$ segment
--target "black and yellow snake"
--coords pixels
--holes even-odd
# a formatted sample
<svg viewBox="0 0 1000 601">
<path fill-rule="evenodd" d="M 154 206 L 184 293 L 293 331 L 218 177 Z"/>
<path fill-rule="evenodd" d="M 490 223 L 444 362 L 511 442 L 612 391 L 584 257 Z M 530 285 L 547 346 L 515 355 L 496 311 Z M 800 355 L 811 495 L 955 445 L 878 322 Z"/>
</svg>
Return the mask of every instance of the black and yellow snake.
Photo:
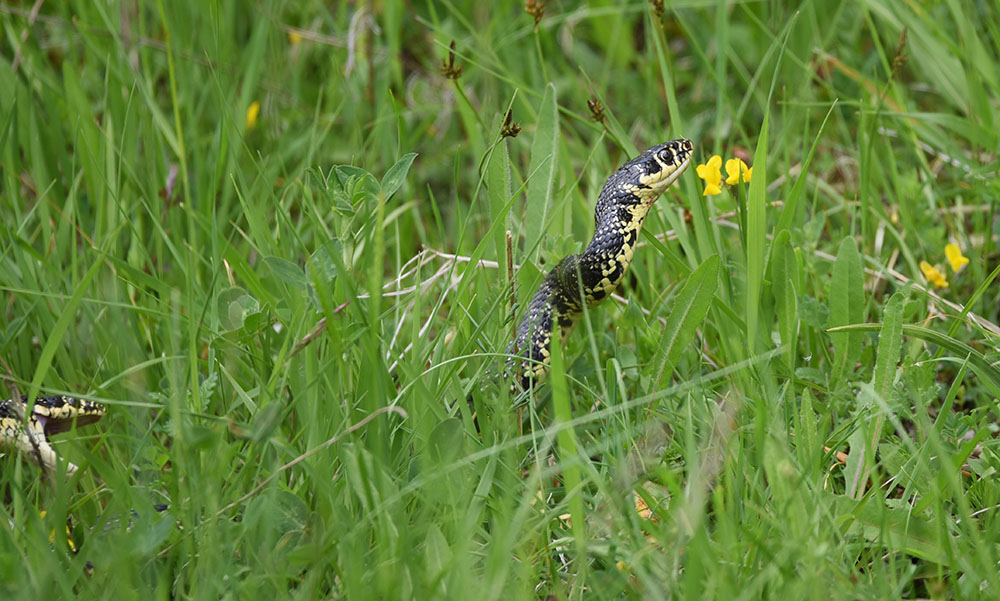
<svg viewBox="0 0 1000 601">
<path fill-rule="evenodd" d="M 595 233 L 583 253 L 568 255 L 548 274 L 531 299 L 526 313 L 517 327 L 515 339 L 507 354 L 522 357 L 518 369 L 508 360 L 507 372 L 513 374 L 517 383 L 524 389 L 548 375 L 551 340 L 557 329 L 561 344 L 565 342 L 582 314 L 584 303 L 588 308 L 596 306 L 615 291 L 632 261 L 639 234 L 650 207 L 664 191 L 674 183 L 689 165 L 694 145 L 688 139 L 677 139 L 648 149 L 616 170 L 608 179 L 598 199 L 595 210 Z"/>
<path fill-rule="evenodd" d="M 56 466 L 57 456 L 48 439 L 50 435 L 67 431 L 75 424 L 81 426 L 96 422 L 106 413 L 106 407 L 100 403 L 63 396 L 50 396 L 37 398 L 29 413 L 27 409 L 27 397 L 22 397 L 0 401 L 0 449 L 16 450 L 30 458 L 44 470 L 53 470 Z M 77 468 L 71 463 L 67 463 L 67 472 L 71 475 Z"/>
</svg>

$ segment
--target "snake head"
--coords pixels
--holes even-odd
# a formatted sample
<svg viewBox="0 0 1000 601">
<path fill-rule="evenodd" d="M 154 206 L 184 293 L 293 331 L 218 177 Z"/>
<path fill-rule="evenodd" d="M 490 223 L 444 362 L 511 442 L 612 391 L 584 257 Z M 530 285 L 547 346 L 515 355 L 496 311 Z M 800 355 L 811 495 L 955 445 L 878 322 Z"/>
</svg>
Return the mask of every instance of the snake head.
<svg viewBox="0 0 1000 601">
<path fill-rule="evenodd" d="M 669 142 L 653 146 L 642 153 L 630 163 L 635 171 L 637 182 L 640 186 L 640 195 L 652 202 L 667 188 L 674 183 L 685 170 L 689 164 L 693 149 L 692 141 L 685 139 L 678 139 Z"/>
<path fill-rule="evenodd" d="M 692 141 L 685 139 L 678 139 L 650 147 L 635 158 L 622 165 L 608 180 L 599 199 L 597 209 L 598 222 L 601 215 L 610 214 L 608 210 L 609 206 L 638 212 L 637 216 L 641 219 L 652 204 L 666 189 L 676 181 L 689 165 L 693 150 Z"/>
</svg>

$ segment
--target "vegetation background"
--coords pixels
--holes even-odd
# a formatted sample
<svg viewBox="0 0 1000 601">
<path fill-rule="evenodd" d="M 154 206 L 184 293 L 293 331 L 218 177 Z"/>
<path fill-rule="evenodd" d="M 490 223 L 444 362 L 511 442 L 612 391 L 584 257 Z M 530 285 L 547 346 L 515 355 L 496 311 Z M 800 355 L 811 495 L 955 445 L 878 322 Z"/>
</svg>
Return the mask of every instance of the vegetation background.
<svg viewBox="0 0 1000 601">
<path fill-rule="evenodd" d="M 57 437 L 58 452 L 82 468 L 73 478 L 47 477 L 7 450 L 0 476 L 0 595 L 4 598 L 189 599 L 580 599 L 996 599 L 1000 594 L 1000 510 L 998 233 L 1000 84 L 1000 6 L 996 1 L 596 2 L 41 1 L 0 3 L 0 349 L 6 393 L 73 394 L 109 405 L 102 423 Z M 738 156 L 754 167 L 752 179 L 707 197 L 693 167 L 654 207 L 621 297 L 589 313 L 555 364 L 550 384 L 516 398 L 487 374 L 507 345 L 518 309 L 556 259 L 581 249 L 592 233 L 594 200 L 608 174 L 643 147 L 682 135 L 695 141 L 697 162 Z M 958 272 L 945 257 L 950 242 L 969 260 Z"/>
</svg>

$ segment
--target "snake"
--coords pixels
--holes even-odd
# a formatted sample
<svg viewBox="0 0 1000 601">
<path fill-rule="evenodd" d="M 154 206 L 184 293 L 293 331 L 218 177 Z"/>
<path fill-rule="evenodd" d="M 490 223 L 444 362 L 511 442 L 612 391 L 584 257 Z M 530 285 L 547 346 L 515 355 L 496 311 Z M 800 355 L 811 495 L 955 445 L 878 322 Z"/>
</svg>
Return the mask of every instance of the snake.
<svg viewBox="0 0 1000 601">
<path fill-rule="evenodd" d="M 19 398 L 0 401 L 0 449 L 16 450 L 32 459 L 43 471 L 55 469 L 58 457 L 49 440 L 49 436 L 70 430 L 74 426 L 84 426 L 98 421 L 107 411 L 106 406 L 100 403 L 64 396 L 54 396 L 38 397 L 28 413 L 28 397 L 23 395 Z M 78 469 L 71 463 L 67 463 L 67 475 L 72 475 Z"/>
<path fill-rule="evenodd" d="M 650 147 L 612 173 L 600 193 L 595 208 L 595 231 L 583 253 L 566 255 L 546 276 L 531 298 L 524 315 L 516 328 L 515 338 L 507 350 L 507 372 L 512 375 L 515 383 L 525 390 L 545 379 L 549 371 L 552 341 L 557 334 L 560 344 L 564 344 L 583 314 L 584 306 L 589 309 L 598 305 L 616 290 L 633 260 L 638 238 L 647 215 L 654 202 L 673 184 L 688 167 L 693 151 L 692 141 L 681 138 Z"/>
</svg>

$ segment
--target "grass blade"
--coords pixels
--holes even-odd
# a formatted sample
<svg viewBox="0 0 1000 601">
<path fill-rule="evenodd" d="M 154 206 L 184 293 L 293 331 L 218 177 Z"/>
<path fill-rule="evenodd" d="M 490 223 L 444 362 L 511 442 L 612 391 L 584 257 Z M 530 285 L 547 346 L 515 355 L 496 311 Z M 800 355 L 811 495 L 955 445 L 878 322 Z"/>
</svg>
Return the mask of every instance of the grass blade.
<svg viewBox="0 0 1000 601">
<path fill-rule="evenodd" d="M 881 426 L 885 418 L 882 409 L 883 403 L 889 399 L 899 358 L 902 339 L 902 319 L 903 297 L 899 292 L 891 297 L 884 310 L 884 322 L 881 327 L 873 381 L 874 395 L 859 411 L 859 420 L 862 424 L 850 438 L 851 448 L 847 465 L 847 496 L 860 499 L 864 495 L 866 482 L 873 468 L 875 455 L 881 433 Z"/>
<path fill-rule="evenodd" d="M 576 549 L 579 557 L 584 557 L 585 551 L 584 511 L 581 486 L 581 477 L 579 448 L 576 435 L 571 425 L 573 420 L 561 346 L 558 341 L 551 344 L 551 379 L 553 406 L 556 419 L 554 425 L 558 428 L 557 439 L 560 459 L 559 463 L 563 474 L 564 491 L 570 512 Z"/>
<path fill-rule="evenodd" d="M 559 134 L 559 125 L 555 86 L 550 84 L 546 86 L 539 114 L 537 129 L 531 149 L 529 173 L 535 174 L 527 181 L 526 197 L 527 207 L 525 218 L 526 235 L 524 248 L 530 253 L 530 259 L 537 261 L 541 251 L 539 242 L 547 224 L 548 211 L 552 203 L 553 189 L 557 165 L 557 154 Z"/>
<path fill-rule="evenodd" d="M 512 196 L 510 160 L 509 150 L 506 138 L 502 137 L 493 147 L 488 157 L 486 166 L 485 183 L 489 200 L 491 223 L 502 222 L 502 227 L 494 228 L 495 257 L 499 263 L 505 264 L 506 255 L 505 232 L 507 230 L 508 202 Z M 498 118 L 495 123 L 494 131 L 498 131 L 501 122 Z"/>
<path fill-rule="evenodd" d="M 864 291 L 863 286 L 863 268 L 857 246 L 853 238 L 847 236 L 841 242 L 833 270 L 830 299 L 830 323 L 833 327 L 863 322 Z M 860 353 L 862 337 L 858 332 L 830 334 L 835 351 L 834 368 L 832 374 L 832 386 L 836 387 L 843 377 L 846 366 L 853 365 Z"/>
<path fill-rule="evenodd" d="M 797 296 L 799 273 L 797 257 L 791 243 L 788 231 L 782 231 L 776 237 L 773 246 L 771 267 L 772 273 L 772 289 L 775 300 L 781 344 L 787 347 L 786 353 L 787 365 L 789 369 L 794 369 L 795 363 L 797 331 L 798 327 L 797 308 Z"/>
<path fill-rule="evenodd" d="M 713 255 L 705 260 L 696 270 L 691 273 L 675 302 L 664 329 L 653 364 L 652 391 L 659 390 L 662 377 L 672 372 L 682 352 L 707 314 L 718 284 L 718 276 L 719 256 Z"/>
<path fill-rule="evenodd" d="M 37 395 L 42 381 L 46 376 L 52 360 L 57 350 L 63 343 L 63 338 L 70 324 L 77 319 L 76 310 L 104 262 L 105 251 L 102 251 L 80 281 L 75 284 L 73 294 L 62 308 L 57 321 L 47 336 L 36 366 L 34 375 L 28 391 L 29 399 L 34 399 Z"/>
<path fill-rule="evenodd" d="M 747 347 L 750 354 L 754 353 L 758 345 L 758 336 L 760 305 L 760 293 L 765 267 L 767 172 L 768 124 L 769 116 L 765 115 L 753 162 L 753 176 L 750 183 L 747 208 L 747 249 L 746 253 L 747 279 L 746 301 Z"/>
</svg>

